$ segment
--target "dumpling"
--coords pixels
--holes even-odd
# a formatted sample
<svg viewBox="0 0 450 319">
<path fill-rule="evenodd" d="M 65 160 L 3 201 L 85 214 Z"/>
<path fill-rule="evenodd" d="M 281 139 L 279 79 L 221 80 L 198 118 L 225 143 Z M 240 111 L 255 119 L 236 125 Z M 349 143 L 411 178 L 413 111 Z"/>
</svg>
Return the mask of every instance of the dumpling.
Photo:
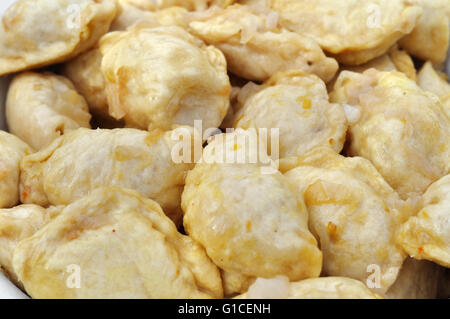
<svg viewBox="0 0 450 319">
<path fill-rule="evenodd" d="M 0 131 L 0 208 L 9 208 L 15 206 L 19 201 L 19 190 L 20 162 L 23 157 L 32 153 L 32 149 L 25 143 L 15 136 L 4 131 Z"/>
<path fill-rule="evenodd" d="M 417 80 L 418 85 L 424 90 L 429 91 L 435 94 L 440 97 L 450 93 L 450 85 L 445 74 L 439 72 L 434 69 L 432 63 L 426 62 L 423 66 L 418 73 Z"/>
<path fill-rule="evenodd" d="M 258 278 L 252 285 L 247 292 L 235 298 L 238 299 L 378 299 L 381 297 L 370 291 L 361 281 L 343 277 L 326 277 L 306 279 L 298 282 L 289 282 L 288 278 L 284 277 L 278 277 L 270 279 Z"/>
<path fill-rule="evenodd" d="M 412 32 L 401 39 L 399 43 L 401 47 L 405 49 L 411 54 L 423 60 L 429 60 L 435 63 L 441 63 L 445 61 L 449 44 L 450 4 L 448 0 L 413 0 L 412 3 L 421 6 L 423 9 L 423 13 Z"/>
<path fill-rule="evenodd" d="M 142 129 L 155 128 L 170 130 L 173 125 L 187 125 L 194 126 L 194 120 L 201 120 L 204 128 L 218 128 L 227 113 L 229 106 L 230 81 L 227 74 L 225 58 L 219 50 L 211 46 L 207 46 L 201 41 L 179 27 L 173 26 L 151 28 L 143 26 L 137 26 L 124 32 L 113 32 L 102 38 L 100 48 L 103 55 L 102 64 L 102 69 L 106 82 L 106 90 L 110 113 L 116 119 L 124 118 L 127 125 Z"/>
<path fill-rule="evenodd" d="M 281 26 L 289 30 L 310 36 L 326 51 L 332 54 L 340 63 L 352 65 L 360 65 L 386 53 L 392 45 L 404 36 L 412 31 L 422 12 L 421 7 L 413 5 L 407 0 L 342 0 L 338 1 L 332 0 L 268 0 L 269 7 L 279 13 Z"/>
<path fill-rule="evenodd" d="M 155 200 L 162 206 L 166 214 L 178 223 L 181 216 L 180 204 L 185 172 L 192 168 L 192 162 L 174 163 L 172 153 L 181 136 L 181 130 L 193 131 L 189 128 L 182 127 L 174 131 L 163 132 L 159 130 L 149 132 L 133 129 L 116 129 L 112 130 L 100 129 L 95 130 L 79 129 L 66 134 L 41 151 L 24 158 L 21 164 L 21 177 L 20 186 L 22 202 L 43 205 L 67 205 L 88 194 L 97 188 L 109 186 L 118 186 L 137 190 L 144 196 Z M 180 130 L 180 135 L 175 134 Z"/>
<path fill-rule="evenodd" d="M 80 55 L 76 58 L 66 63 L 62 69 L 62 73 L 71 80 L 79 93 L 83 95 L 89 105 L 89 109 L 92 114 L 105 118 L 109 117 L 108 105 L 105 88 L 105 81 L 101 69 L 102 54 L 97 47 Z"/>
<path fill-rule="evenodd" d="M 373 70 L 369 70 L 361 74 L 346 72 L 342 72 L 337 80 L 334 91 L 330 95 L 331 101 L 345 104 L 357 109 L 360 113 L 359 119 L 350 125 L 348 135 L 348 145 L 347 154 L 351 156 L 361 156 L 371 161 L 385 179 L 400 195 L 404 199 L 422 194 L 430 184 L 447 174 L 450 169 L 450 164 L 448 160 L 450 155 L 450 119 L 446 114 L 445 108 L 436 95 L 420 89 L 415 82 L 407 78 L 404 74 L 397 72 L 377 72 Z"/>
<path fill-rule="evenodd" d="M 0 75 L 4 75 L 9 73 L 36 68 L 65 61 L 93 47 L 97 42 L 108 30 L 110 25 L 116 14 L 116 0 L 19 0 L 8 9 L 3 16 L 0 26 Z"/>
<path fill-rule="evenodd" d="M 318 147 L 304 156 L 280 163 L 284 174 L 296 189 L 297 197 L 304 198 L 309 214 L 309 227 L 319 243 L 324 258 L 323 265 L 323 276 L 343 276 L 371 283 L 374 290 L 382 294 L 394 283 L 406 255 L 394 239 L 401 223 L 411 215 L 410 206 L 400 200 L 398 196 L 377 171 L 370 162 L 362 158 L 347 158 L 335 153 L 330 147 Z"/>
<path fill-rule="evenodd" d="M 325 81 L 331 80 L 338 69 L 338 64 L 334 59 L 326 57 L 317 43 L 308 37 L 280 28 L 277 13 L 269 10 L 263 10 L 237 4 L 221 10 L 214 8 L 190 18 L 194 20 L 189 24 L 189 30 L 207 43 L 215 46 L 222 51 L 227 59 L 229 70 L 238 76 L 255 81 L 265 81 L 277 72 L 293 69 L 298 69 L 317 75 Z"/>
<path fill-rule="evenodd" d="M 402 226 L 398 236 L 398 241 L 409 255 L 414 258 L 420 260 L 424 259 L 433 261 L 445 267 L 450 268 L 450 175 L 447 175 L 440 179 L 429 187 L 423 196 L 423 208 L 417 215 L 412 217 Z"/>
<path fill-rule="evenodd" d="M 450 118 L 450 85 L 447 78 L 446 74 L 439 72 L 434 69 L 432 64 L 428 61 L 423 66 L 418 73 L 417 80 L 417 84 L 424 90 L 429 91 L 437 95 L 440 99 L 448 118 Z"/>
<path fill-rule="evenodd" d="M 22 205 L 7 209 L 0 209 L 0 268 L 4 269 L 9 277 L 17 284 L 19 283 L 13 269 L 12 264 L 13 252 L 15 248 L 20 241 L 33 235 L 37 231 L 50 221 L 52 215 L 46 211 L 46 209 L 36 205 Z"/>
<path fill-rule="evenodd" d="M 314 75 L 307 75 L 299 71 L 290 71 L 283 73 L 278 73 L 261 86 L 252 94 L 246 97 L 243 107 L 238 111 L 234 118 L 234 127 L 246 129 L 279 128 L 279 157 L 300 156 L 317 146 L 323 145 L 332 147 L 337 153 L 341 152 L 344 144 L 347 128 L 347 122 L 344 108 L 339 104 L 329 104 L 327 89 L 322 80 Z"/>
<path fill-rule="evenodd" d="M 134 24 L 139 23 L 146 21 L 154 22 L 154 11 L 149 11 L 133 3 L 129 0 L 119 0 L 118 12 L 116 17 L 111 25 L 110 31 L 121 31 L 125 30 L 129 27 Z M 153 1 L 147 1 L 150 3 Z"/>
<path fill-rule="evenodd" d="M 249 132 L 240 129 L 235 132 L 215 136 L 204 150 L 202 159 L 187 175 L 185 188 L 182 197 L 182 206 L 184 214 L 184 227 L 189 236 L 202 245 L 213 262 L 222 269 L 225 294 L 230 295 L 236 292 L 245 292 L 251 283 L 258 277 L 269 278 L 283 274 L 293 281 L 319 276 L 322 264 L 322 255 L 313 236 L 307 228 L 308 216 L 302 199 L 297 199 L 287 179 L 277 170 L 266 170 L 260 156 L 255 164 L 252 159 L 259 149 L 250 140 Z"/>
<path fill-rule="evenodd" d="M 166 217 L 158 204 L 152 200 L 141 197 L 137 192 L 116 187 L 111 187 L 97 190 L 66 207 L 62 207 L 58 216 L 31 237 L 20 242 L 15 249 L 13 257 L 13 267 L 28 294 L 35 298 L 218 298 L 222 297 L 223 292 L 219 270 L 206 255 L 203 249 L 190 238 L 179 233 L 172 222 Z"/>
<path fill-rule="evenodd" d="M 110 119 L 106 90 L 106 83 L 101 69 L 102 59 L 102 54 L 98 48 L 93 48 L 63 65 L 61 72 L 72 81 L 79 92 L 84 96 L 88 103 L 91 112 L 95 115 L 104 119 Z M 187 12 L 184 8 L 175 7 L 153 12 L 142 10 L 134 6 L 125 4 L 121 0 L 118 15 L 111 26 L 111 30 L 118 31 L 122 31 L 137 23 L 146 23 L 146 25 L 154 24 L 155 26 L 164 25 L 183 25 L 182 21 L 184 21 Z"/>
<path fill-rule="evenodd" d="M 339 74 L 337 74 L 333 80 L 327 83 L 327 88 L 330 92 L 333 91 L 334 86 L 341 72 L 345 71 L 349 71 L 353 72 L 362 73 L 372 68 L 381 71 L 398 71 L 403 73 L 411 79 L 416 81 L 416 71 L 413 60 L 406 51 L 400 50 L 397 46 L 393 46 L 387 53 L 372 60 L 366 63 L 360 65 L 354 66 L 348 66 L 342 65 Z"/>
<path fill-rule="evenodd" d="M 411 258 L 407 258 L 402 266 L 402 267 L 395 283 L 390 288 L 386 294 L 389 299 L 433 299 L 437 298 L 438 288 L 439 282 L 442 278 L 443 274 L 443 269 L 434 263 L 427 261 L 419 261 Z"/>
<path fill-rule="evenodd" d="M 139 24 L 143 23 L 156 26 L 161 25 L 177 25 L 183 27 L 187 27 L 188 19 L 187 21 L 188 11 L 182 7 L 168 7 L 168 8 L 155 11 L 148 11 L 129 3 L 127 0 L 119 0 L 119 4 L 118 13 L 111 25 L 110 31 L 123 31 L 135 24 Z"/>
<path fill-rule="evenodd" d="M 406 76 L 412 80 L 416 80 L 416 71 L 413 59 L 411 57 L 406 51 L 402 50 L 401 50 L 396 46 L 394 46 L 388 53 L 392 61 L 395 66 L 397 71 L 404 73 Z"/>
<path fill-rule="evenodd" d="M 48 145 L 58 137 L 69 131 L 82 127 L 90 128 L 90 120 L 91 118 L 86 101 L 75 89 L 71 81 L 64 77 L 48 73 L 38 74 L 40 73 L 25 72 L 14 77 L 9 89 L 6 104 L 6 116 L 7 122 L 10 132 L 22 139 L 35 149 L 39 150 Z"/>
</svg>

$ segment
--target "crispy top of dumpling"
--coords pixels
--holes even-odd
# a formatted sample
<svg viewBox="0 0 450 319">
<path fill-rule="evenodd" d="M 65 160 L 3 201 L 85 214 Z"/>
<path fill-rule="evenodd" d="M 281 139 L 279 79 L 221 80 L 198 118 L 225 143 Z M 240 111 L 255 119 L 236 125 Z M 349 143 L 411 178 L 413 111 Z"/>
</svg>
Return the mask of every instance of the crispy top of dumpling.
<svg viewBox="0 0 450 319">
<path fill-rule="evenodd" d="M 19 167 L 21 159 L 25 156 L 31 154 L 33 151 L 28 145 L 17 137 L 4 131 L 0 130 L 0 208 L 7 208 L 15 206 L 19 201 L 19 187 L 18 187 L 20 171 Z"/>
<path fill-rule="evenodd" d="M 319 147 L 299 158 L 293 158 L 281 164 L 282 171 L 289 170 L 284 174 L 296 188 L 297 197 L 304 198 L 309 214 L 309 226 L 319 243 L 324 256 L 323 273 L 330 276 L 345 276 L 366 282 L 374 270 L 370 268 L 374 265 L 379 269 L 379 277 L 373 288 L 378 292 L 385 292 L 394 282 L 406 255 L 395 241 L 395 235 L 401 223 L 407 219 L 412 213 L 411 208 L 401 201 L 398 196 L 377 171 L 370 162 L 362 158 L 346 158 L 336 153 L 328 147 Z"/>
<path fill-rule="evenodd" d="M 226 56 L 229 70 L 235 74 L 250 80 L 261 81 L 266 80 L 277 72 L 292 69 L 300 69 L 306 72 L 316 74 L 325 81 L 331 80 L 337 70 L 338 66 L 334 59 L 326 57 L 317 43 L 308 37 L 280 28 L 277 13 L 273 11 L 244 6 L 236 4 L 225 9 L 214 8 L 189 17 L 192 21 L 189 25 L 189 30 L 207 43 L 218 47 Z"/>
<path fill-rule="evenodd" d="M 250 95 L 243 89 L 238 98 L 243 105 L 234 117 L 234 127 L 246 129 L 251 128 L 278 128 L 280 137 L 279 155 L 281 158 L 289 156 L 300 156 L 315 147 L 321 145 L 331 146 L 338 153 L 342 150 L 347 129 L 347 122 L 344 109 L 340 104 L 331 104 L 328 100 L 328 95 L 324 82 L 314 75 L 307 75 L 299 71 L 291 71 L 283 73 L 278 73 L 261 86 L 254 88 Z"/>
<path fill-rule="evenodd" d="M 277 171 L 265 173 L 260 164 L 251 162 L 251 153 L 258 151 L 237 137 L 243 137 L 244 131 L 238 130 L 235 132 L 216 136 L 204 151 L 202 160 L 188 173 L 182 199 L 182 206 L 184 213 L 184 226 L 188 234 L 205 248 L 209 257 L 224 271 L 224 287 L 227 294 L 246 291 L 251 282 L 250 278 L 263 277 L 268 278 L 282 274 L 294 280 L 319 276 L 321 269 L 322 257 L 316 241 L 309 231 L 307 225 L 308 216 L 302 199 L 297 199 L 286 178 Z M 245 161 L 237 163 L 223 163 L 218 160 L 224 152 L 230 156 L 238 156 L 237 152 L 245 148 Z M 218 156 L 206 157 L 216 151 Z"/>
<path fill-rule="evenodd" d="M 84 98 L 75 89 L 71 81 L 64 77 L 49 73 L 40 73 L 25 72 L 14 77 L 9 87 L 6 105 L 6 116 L 8 125 L 10 132 L 16 135 L 35 149 L 38 150 L 50 144 L 54 139 L 71 130 L 81 127 L 90 128 L 90 123 L 91 116 L 88 111 L 88 107 Z"/>
<path fill-rule="evenodd" d="M 219 271 L 206 255 L 203 249 L 190 238 L 180 234 L 156 202 L 142 197 L 135 191 L 113 187 L 98 190 L 66 207 L 62 207 L 59 215 L 43 228 L 31 237 L 20 242 L 14 252 L 13 263 L 14 269 L 27 292 L 34 298 L 221 298 L 223 292 Z M 75 272 L 79 268 L 80 283 L 79 289 L 71 288 L 71 283 L 76 285 Z"/>
<path fill-rule="evenodd" d="M 226 62 L 221 51 L 211 46 L 207 46 L 201 41 L 179 27 L 173 26 L 151 28 L 143 26 L 136 26 L 124 32 L 114 32 L 107 35 L 101 40 L 101 50 L 103 55 L 102 69 L 106 82 L 106 90 L 111 115 L 117 119 L 125 118 L 126 124 L 139 128 L 158 127 L 166 130 L 171 129 L 174 124 L 194 125 L 194 120 L 202 120 L 205 128 L 219 127 L 228 110 L 229 102 L 230 84 L 226 69 Z"/>
<path fill-rule="evenodd" d="M 65 61 L 94 46 L 102 35 L 108 31 L 111 22 L 116 14 L 116 0 L 19 0 L 8 9 L 3 16 L 0 26 L 0 75 L 44 66 Z"/>
<path fill-rule="evenodd" d="M 422 11 L 421 7 L 412 5 L 406 0 L 345 0 L 340 1 L 330 0 L 268 0 L 269 7 L 279 13 L 281 25 L 290 30 L 313 37 L 324 50 L 334 54 L 338 61 L 345 64 L 358 65 L 366 62 L 383 54 L 402 37 L 412 31 Z"/>
<path fill-rule="evenodd" d="M 369 70 L 361 74 L 346 72 L 342 72 L 337 80 L 334 91 L 330 95 L 332 101 L 349 105 L 358 109 L 361 113 L 359 119 L 350 125 L 347 154 L 351 156 L 361 156 L 370 160 L 388 182 L 404 199 L 420 194 L 432 183 L 449 172 L 450 166 L 448 159 L 450 155 L 450 120 L 443 105 L 437 96 L 419 88 L 415 82 L 407 78 L 404 74 L 397 72 L 377 72 L 373 70 Z"/>
</svg>

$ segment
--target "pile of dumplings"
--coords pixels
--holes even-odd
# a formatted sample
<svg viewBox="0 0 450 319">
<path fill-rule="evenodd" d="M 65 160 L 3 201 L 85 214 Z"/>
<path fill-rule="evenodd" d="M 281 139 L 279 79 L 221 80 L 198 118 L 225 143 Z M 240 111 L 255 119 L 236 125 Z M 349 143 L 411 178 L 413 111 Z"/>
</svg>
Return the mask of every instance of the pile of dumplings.
<svg viewBox="0 0 450 319">
<path fill-rule="evenodd" d="M 0 26 L 0 75 L 10 79 L 4 111 L 9 132 L 0 130 L 0 271 L 33 298 L 450 298 L 450 85 L 444 71 L 449 43 L 450 1 L 439 0 L 18 0 L 4 13 Z M 269 171 L 266 162 L 249 160 L 259 152 L 242 141 L 247 132 L 278 128 L 279 149 L 266 149 L 265 155 L 277 167 Z M 219 149 L 233 156 L 246 149 L 242 163 L 206 160 Z M 174 161 L 174 151 L 180 142 L 192 144 L 187 161 Z M 195 125 L 198 120 L 213 133 L 199 132 Z M 200 142 L 200 154 L 195 155 L 195 142 Z"/>
</svg>

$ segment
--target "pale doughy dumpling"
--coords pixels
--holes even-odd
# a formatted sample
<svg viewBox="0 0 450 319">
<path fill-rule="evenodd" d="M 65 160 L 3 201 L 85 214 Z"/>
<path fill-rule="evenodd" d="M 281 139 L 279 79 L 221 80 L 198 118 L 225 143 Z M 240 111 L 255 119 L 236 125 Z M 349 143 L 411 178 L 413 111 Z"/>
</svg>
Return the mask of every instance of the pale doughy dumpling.
<svg viewBox="0 0 450 319">
<path fill-rule="evenodd" d="M 423 196 L 423 208 L 417 215 L 410 218 L 402 227 L 398 237 L 398 241 L 409 255 L 416 259 L 424 259 L 433 261 L 445 267 L 450 268 L 450 175 L 447 175 L 431 185 L 427 190 Z"/>
<path fill-rule="evenodd" d="M 386 294 L 387 298 L 394 299 L 434 299 L 437 297 L 439 281 L 442 279 L 443 273 L 443 269 L 434 263 L 427 261 L 419 261 L 411 258 L 407 258 L 402 266 L 402 267 L 395 283 L 390 288 Z"/>
<path fill-rule="evenodd" d="M 237 292 L 244 292 L 256 277 L 270 278 L 279 275 L 284 275 L 293 281 L 319 276 L 322 264 L 322 256 L 316 241 L 308 229 L 308 215 L 302 199 L 297 199 L 287 179 L 278 171 L 264 171 L 262 163 L 252 163 L 252 156 L 257 150 L 246 143 L 244 137 L 246 133 L 242 129 L 235 132 L 216 136 L 204 150 L 202 160 L 188 173 L 182 199 L 182 206 L 184 213 L 184 227 L 188 234 L 205 248 L 208 255 L 223 271 L 224 288 L 227 295 Z M 219 161 L 225 156 L 236 156 L 243 151 L 244 156 L 243 161 Z"/>
<path fill-rule="evenodd" d="M 0 208 L 7 208 L 15 206 L 19 201 L 19 186 L 20 166 L 20 162 L 23 157 L 32 153 L 32 149 L 24 142 L 15 136 L 4 131 L 0 130 Z"/>
<path fill-rule="evenodd" d="M 362 158 L 347 158 L 335 153 L 331 148 L 321 147 L 313 150 L 303 157 L 291 159 L 289 163 L 282 163 L 282 171 L 292 168 L 284 174 L 296 188 L 296 193 L 299 198 L 304 198 L 309 214 L 309 227 L 318 241 L 324 257 L 323 268 L 323 274 L 329 276 L 342 276 L 360 280 L 364 282 L 369 281 L 374 283 L 373 289 L 378 292 L 384 292 L 394 283 L 406 255 L 395 241 L 395 236 L 399 226 L 411 213 L 408 206 L 400 201 L 397 194 L 384 180 L 370 162 Z"/>
<path fill-rule="evenodd" d="M 298 69 L 317 75 L 325 81 L 331 80 L 338 69 L 338 64 L 334 59 L 326 57 L 317 43 L 310 38 L 284 29 L 280 29 L 278 22 L 278 15 L 273 11 L 256 9 L 252 7 L 236 5 L 218 11 L 216 7 L 191 18 L 194 21 L 189 24 L 189 30 L 207 43 L 215 46 L 221 50 L 227 59 L 229 70 L 239 76 L 250 80 L 259 81 L 266 80 L 277 72 L 292 69 Z"/>
<path fill-rule="evenodd" d="M 105 81 L 101 69 L 102 54 L 97 47 L 82 54 L 81 55 L 65 64 L 62 69 L 62 73 L 71 80 L 79 93 L 83 95 L 87 102 L 90 110 L 92 114 L 103 117 L 109 117 L 108 105 L 105 88 Z"/>
<path fill-rule="evenodd" d="M 58 137 L 70 131 L 81 127 L 90 128 L 90 120 L 91 118 L 86 101 L 75 89 L 74 85 L 67 78 L 50 73 L 38 74 L 40 73 L 25 72 L 14 77 L 10 85 L 6 103 L 6 116 L 7 122 L 10 132 L 17 136 L 27 143 L 37 151 L 48 145 Z"/>
<path fill-rule="evenodd" d="M 423 13 L 412 32 L 400 40 L 399 44 L 411 54 L 423 60 L 429 60 L 435 63 L 441 63 L 445 61 L 449 44 L 450 2 L 447 0 L 412 0 L 411 2 L 422 7 L 423 9 Z"/>
<path fill-rule="evenodd" d="M 95 115 L 105 119 L 109 119 L 109 111 L 106 93 L 106 83 L 101 69 L 102 59 L 102 54 L 97 47 L 82 54 L 76 58 L 63 65 L 62 73 L 70 79 L 71 79 L 77 89 L 86 99 L 89 105 L 90 111 Z M 140 23 L 157 26 L 164 25 L 175 25 L 186 26 L 185 19 L 187 11 L 184 8 L 176 7 L 155 11 L 157 12 L 146 11 L 132 5 L 127 4 L 127 1 L 119 1 L 119 11 L 117 16 L 111 26 L 111 31 L 123 31 L 135 24 Z"/>
<path fill-rule="evenodd" d="M 152 200 L 143 198 L 135 191 L 113 187 L 97 190 L 66 207 L 62 207 L 59 215 L 31 237 L 20 242 L 15 249 L 13 259 L 13 267 L 28 294 L 35 298 L 222 298 L 223 291 L 219 270 L 206 255 L 204 250 L 190 238 L 179 233 L 172 222 L 167 218 L 158 204 Z M 79 274 L 79 289 L 74 289 L 77 285 L 76 274 Z"/>
<path fill-rule="evenodd" d="M 279 13 L 281 26 L 293 31 L 310 36 L 326 51 L 333 54 L 340 63 L 352 65 L 358 65 L 369 61 L 385 53 L 401 38 L 412 31 L 422 12 L 421 7 L 412 5 L 406 0 L 316 0 L 268 0 L 269 7 Z"/>
<path fill-rule="evenodd" d="M 347 122 L 344 108 L 339 104 L 331 104 L 328 100 L 328 94 L 324 82 L 314 75 L 306 75 L 301 72 L 291 71 L 283 73 L 278 73 L 263 85 L 259 87 L 257 92 L 246 98 L 243 107 L 234 115 L 234 127 L 246 129 L 279 128 L 279 154 L 280 158 L 291 156 L 299 156 L 319 145 L 330 146 L 338 153 L 343 149 L 347 128 Z"/>
<path fill-rule="evenodd" d="M 43 205 L 66 205 L 88 194 L 94 189 L 109 186 L 118 186 L 137 190 L 144 196 L 155 200 L 162 206 L 166 214 L 178 223 L 181 216 L 180 203 L 184 182 L 184 174 L 194 165 L 190 163 L 175 163 L 172 159 L 172 150 L 179 141 L 174 131 L 163 132 L 159 130 L 149 132 L 133 129 L 96 130 L 78 129 L 67 134 L 56 140 L 48 147 L 36 153 L 24 158 L 21 164 L 21 180 L 20 185 L 22 202 Z M 191 132 L 191 128 L 178 128 Z"/>
<path fill-rule="evenodd" d="M 422 194 L 430 184 L 447 174 L 450 168 L 450 120 L 444 107 L 437 96 L 429 92 L 421 90 L 414 81 L 407 78 L 404 74 L 397 72 L 377 72 L 373 70 L 368 70 L 362 74 L 347 72 L 342 72 L 337 80 L 335 88 L 330 97 L 333 102 L 342 103 L 361 112 L 359 118 L 349 128 L 347 154 L 351 156 L 361 156 L 370 160 L 387 181 L 400 195 L 404 199 Z"/>
<path fill-rule="evenodd" d="M 68 60 L 73 57 L 93 47 L 97 42 L 108 30 L 110 25 L 116 14 L 116 0 L 19 0 L 8 9 L 3 16 L 0 26 L 0 75 L 44 66 Z"/>
<path fill-rule="evenodd" d="M 306 279 L 298 282 L 289 282 L 287 277 L 280 277 L 269 279 L 258 278 L 252 285 L 247 292 L 235 298 L 238 299 L 379 299 L 380 297 L 371 291 L 360 281 L 343 277 L 326 277 Z"/>
<path fill-rule="evenodd" d="M 116 119 L 124 118 L 127 125 L 144 129 L 156 127 L 167 130 L 178 124 L 194 126 L 194 120 L 202 120 L 204 128 L 219 127 L 227 112 L 229 107 L 230 82 L 227 74 L 225 58 L 219 50 L 211 46 L 207 46 L 201 41 L 179 27 L 173 26 L 151 28 L 143 26 L 137 26 L 124 32 L 112 32 L 101 39 L 102 69 L 106 82 L 106 89 L 110 113 Z"/>
<path fill-rule="evenodd" d="M 417 82 L 420 87 L 424 90 L 429 91 L 435 94 L 440 97 L 450 93 L 450 85 L 445 74 L 439 72 L 434 69 L 432 63 L 426 62 L 423 67 L 419 70 L 417 78 Z"/>
<path fill-rule="evenodd" d="M 18 243 L 22 240 L 31 236 L 46 224 L 51 219 L 51 215 L 42 207 L 35 205 L 23 205 L 8 209 L 0 209 L 0 268 L 3 268 L 10 279 L 11 278 L 15 283 L 19 283 L 13 269 L 12 264 L 13 252 Z"/>
</svg>

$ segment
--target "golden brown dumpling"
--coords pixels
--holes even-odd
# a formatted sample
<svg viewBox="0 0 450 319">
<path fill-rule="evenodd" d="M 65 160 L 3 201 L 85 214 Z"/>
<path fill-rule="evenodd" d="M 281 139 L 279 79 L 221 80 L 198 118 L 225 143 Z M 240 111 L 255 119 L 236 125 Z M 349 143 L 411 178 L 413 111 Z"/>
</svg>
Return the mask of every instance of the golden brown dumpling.
<svg viewBox="0 0 450 319">
<path fill-rule="evenodd" d="M 32 153 L 32 149 L 24 142 L 15 136 L 4 131 L 0 131 L 0 208 L 7 208 L 15 206 L 19 201 L 19 180 L 20 170 L 19 168 L 20 162 L 23 157 Z"/>
<path fill-rule="evenodd" d="M 433 261 L 445 267 L 450 268 L 450 175 L 447 175 L 431 185 L 427 190 L 423 196 L 423 208 L 417 215 L 410 218 L 402 227 L 398 237 L 398 241 L 410 256 L 419 260 L 424 259 Z"/>
<path fill-rule="evenodd" d="M 27 143 L 37 151 L 50 144 L 53 140 L 67 132 L 81 127 L 90 128 L 90 122 L 91 116 L 88 111 L 88 107 L 84 98 L 75 89 L 74 85 L 67 78 L 49 73 L 42 74 L 29 72 L 25 72 L 14 77 L 9 89 L 6 104 L 6 118 L 10 132 L 17 136 Z"/>
<path fill-rule="evenodd" d="M 245 140 L 246 132 L 240 129 L 235 132 L 216 136 L 204 150 L 202 160 L 188 173 L 182 199 L 182 206 L 184 213 L 184 227 L 188 234 L 205 248 L 208 255 L 223 271 L 224 288 L 227 295 L 237 292 L 244 292 L 256 277 L 270 278 L 279 275 L 284 275 L 293 281 L 319 276 L 322 264 L 322 256 L 316 241 L 307 228 L 308 216 L 302 199 L 297 199 L 286 178 L 277 171 L 264 171 L 262 163 L 253 163 L 251 157 L 258 150 L 245 143 L 252 143 Z M 243 161 L 226 161 L 227 156 L 239 158 L 239 150 L 244 151 Z"/>
<path fill-rule="evenodd" d="M 203 120 L 203 128 L 212 128 L 219 127 L 229 108 L 229 102 L 230 84 L 226 69 L 226 61 L 221 52 L 212 46 L 207 46 L 201 41 L 179 27 L 174 26 L 150 28 L 143 26 L 137 26 L 124 32 L 114 32 L 107 35 L 101 40 L 101 51 L 103 55 L 102 69 L 106 82 L 106 89 L 110 113 L 116 119 L 124 118 L 127 125 L 143 129 L 158 127 L 165 130 L 171 129 L 173 125 L 194 125 L 194 120 Z"/>
<path fill-rule="evenodd" d="M 326 51 L 333 54 L 340 63 L 352 65 L 358 65 L 369 61 L 385 53 L 401 38 L 412 31 L 422 12 L 421 7 L 412 5 L 406 0 L 342 0 L 338 1 L 332 0 L 268 0 L 269 7 L 279 13 L 281 25 L 289 30 L 310 36 Z"/>
<path fill-rule="evenodd" d="M 306 279 L 298 282 L 289 282 L 287 277 L 279 277 L 270 279 L 258 278 L 252 285 L 247 292 L 235 298 L 238 299 L 379 299 L 380 297 L 372 292 L 360 281 L 343 277 L 326 277 Z"/>
<path fill-rule="evenodd" d="M 68 60 L 94 46 L 102 35 L 108 31 L 110 25 L 116 14 L 116 0 L 19 0 L 8 9 L 3 16 L 0 26 L 0 75 L 44 66 Z"/>
<path fill-rule="evenodd" d="M 347 122 L 344 108 L 339 104 L 331 104 L 328 100 L 328 94 L 324 82 L 314 75 L 307 75 L 299 71 L 291 71 L 283 73 L 278 73 L 248 96 L 240 98 L 244 104 L 234 117 L 234 127 L 246 129 L 279 128 L 279 153 L 280 158 L 291 156 L 299 156 L 319 145 L 331 146 L 338 154 L 342 150 L 347 129 Z"/>
<path fill-rule="evenodd" d="M 327 147 L 318 147 L 301 158 L 290 159 L 281 165 L 282 171 L 289 170 L 284 174 L 296 188 L 296 193 L 299 198 L 304 198 L 309 214 L 309 227 L 319 243 L 324 256 L 323 267 L 323 274 L 327 276 L 342 276 L 357 279 L 364 282 L 371 281 L 376 292 L 384 292 L 394 283 L 406 255 L 395 241 L 395 235 L 401 223 L 412 214 L 407 205 L 401 202 L 397 194 L 384 180 L 370 162 L 362 158 L 345 158 Z"/>
<path fill-rule="evenodd" d="M 401 39 L 399 43 L 401 47 L 405 49 L 411 54 L 423 60 L 429 60 L 435 63 L 441 63 L 445 61 L 449 44 L 450 2 L 447 0 L 412 0 L 411 3 L 421 6 L 423 9 L 423 13 L 412 32 Z"/>
<path fill-rule="evenodd" d="M 362 74 L 347 72 L 342 72 L 337 81 L 334 90 L 330 96 L 332 101 L 349 105 L 359 110 L 360 118 L 349 126 L 347 154 L 351 156 L 361 156 L 370 160 L 387 181 L 400 195 L 404 199 L 422 194 L 429 185 L 448 173 L 450 169 L 450 163 L 448 159 L 450 155 L 450 119 L 446 114 L 446 110 L 436 95 L 419 88 L 415 82 L 407 78 L 404 74 L 397 72 L 377 72 L 373 70 L 368 70 Z"/>
<path fill-rule="evenodd" d="M 9 277 L 17 284 L 18 282 L 17 278 L 13 270 L 12 264 L 13 252 L 15 248 L 20 241 L 33 235 L 37 231 L 50 221 L 51 215 L 42 207 L 35 205 L 22 205 L 7 209 L 0 209 L 0 267 L 4 269 Z"/>
<path fill-rule="evenodd" d="M 265 81 L 277 72 L 293 69 L 298 69 L 317 75 L 325 81 L 331 80 L 338 69 L 338 64 L 334 59 L 326 57 L 317 43 L 308 37 L 280 28 L 278 22 L 278 14 L 269 10 L 255 9 L 251 7 L 236 4 L 220 11 L 217 7 L 201 13 L 194 17 L 189 25 L 189 30 L 207 43 L 215 46 L 221 50 L 227 59 L 229 70 L 240 77 L 256 81 Z"/>
<path fill-rule="evenodd" d="M 143 196 L 151 198 L 158 202 L 172 219 L 178 223 L 181 216 L 180 204 L 184 181 L 184 174 L 194 165 L 190 163 L 175 163 L 172 159 L 172 151 L 179 141 L 173 138 L 177 136 L 174 131 L 163 132 L 159 130 L 149 132 L 133 129 L 95 130 L 79 129 L 69 133 L 58 139 L 48 147 L 35 154 L 24 158 L 21 164 L 21 181 L 20 185 L 22 202 L 43 205 L 66 205 L 88 194 L 96 188 L 111 186 L 118 186 L 138 190 Z M 185 130 L 192 131 L 184 127 L 176 130 Z"/>
<path fill-rule="evenodd" d="M 58 216 L 31 237 L 20 242 L 14 251 L 13 262 L 14 270 L 28 293 L 34 298 L 221 298 L 223 293 L 220 274 L 217 268 L 206 255 L 203 249 L 191 239 L 178 233 L 173 223 L 166 217 L 158 204 L 152 200 L 143 198 L 135 191 L 113 187 L 97 190 L 66 207 L 62 207 Z"/>
</svg>

